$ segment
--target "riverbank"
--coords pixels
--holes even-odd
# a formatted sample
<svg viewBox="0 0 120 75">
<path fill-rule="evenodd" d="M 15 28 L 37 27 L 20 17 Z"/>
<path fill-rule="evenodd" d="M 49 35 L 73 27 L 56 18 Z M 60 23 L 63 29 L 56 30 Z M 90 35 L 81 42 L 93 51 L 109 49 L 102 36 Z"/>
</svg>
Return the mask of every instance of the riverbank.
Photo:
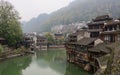
<svg viewBox="0 0 120 75">
<path fill-rule="evenodd" d="M 45 50 L 56 49 L 61 50 L 59 49 L 63 50 L 64 49 L 65 51 L 65 46 L 63 45 L 50 45 L 48 46 L 41 46 L 39 47 L 35 46 L 37 47 L 33 50 Z"/>
<path fill-rule="evenodd" d="M 51 45 L 51 47 L 50 45 L 48 49 L 65 49 L 65 46 L 63 45 Z"/>
<path fill-rule="evenodd" d="M 19 48 L 15 49 L 7 47 L 3 48 L 7 50 L 2 51 L 0 54 L 0 61 L 8 59 L 22 56 L 30 54 L 34 54 L 34 51 L 31 51 L 31 50 L 24 47 Z"/>
<path fill-rule="evenodd" d="M 50 45 L 49 48 L 65 48 L 65 46 L 63 45 Z"/>
</svg>

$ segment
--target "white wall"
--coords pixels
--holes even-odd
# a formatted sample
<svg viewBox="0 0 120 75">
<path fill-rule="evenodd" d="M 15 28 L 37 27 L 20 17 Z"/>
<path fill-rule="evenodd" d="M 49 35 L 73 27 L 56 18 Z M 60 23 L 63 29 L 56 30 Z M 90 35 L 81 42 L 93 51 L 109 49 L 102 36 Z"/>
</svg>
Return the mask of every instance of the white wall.
<svg viewBox="0 0 120 75">
<path fill-rule="evenodd" d="M 100 39 L 97 39 L 95 42 L 95 46 L 101 43 L 102 43 L 104 42 Z"/>
</svg>

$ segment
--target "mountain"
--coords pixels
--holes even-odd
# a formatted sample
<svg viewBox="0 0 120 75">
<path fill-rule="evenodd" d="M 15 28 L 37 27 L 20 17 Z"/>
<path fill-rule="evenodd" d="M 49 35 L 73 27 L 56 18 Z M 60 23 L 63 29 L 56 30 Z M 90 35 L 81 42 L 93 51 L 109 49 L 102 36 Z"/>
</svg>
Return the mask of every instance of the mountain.
<svg viewBox="0 0 120 75">
<path fill-rule="evenodd" d="M 40 29 L 38 28 L 42 27 L 42 24 L 44 21 L 45 20 L 50 16 L 47 14 L 41 14 L 36 18 L 32 18 L 30 21 L 26 22 L 22 22 L 23 26 L 22 25 L 23 32 L 39 32 Z"/>
<path fill-rule="evenodd" d="M 96 17 L 96 16 L 109 14 L 110 16 L 114 18 L 118 18 L 120 15 L 120 0 L 76 0 L 72 2 L 67 6 L 58 10 L 59 11 L 56 11 L 48 15 L 49 14 L 42 14 L 36 18 L 31 19 L 30 21 L 26 23 L 24 29 L 22 30 L 30 32 L 31 31 L 41 32 L 44 31 L 50 31 L 51 27 L 58 25 L 62 25 L 61 24 L 65 25 L 77 22 L 86 21 L 88 21 Z"/>
</svg>

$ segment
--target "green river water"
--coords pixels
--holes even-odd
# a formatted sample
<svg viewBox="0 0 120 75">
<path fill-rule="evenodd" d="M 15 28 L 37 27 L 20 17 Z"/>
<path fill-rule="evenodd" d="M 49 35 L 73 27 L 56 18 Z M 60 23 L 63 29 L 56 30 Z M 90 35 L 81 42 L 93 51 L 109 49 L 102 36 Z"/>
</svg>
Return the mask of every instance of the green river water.
<svg viewBox="0 0 120 75">
<path fill-rule="evenodd" d="M 2 61 L 0 63 L 0 75 L 92 75 L 88 73 L 84 71 L 84 70 L 77 66 L 72 64 L 67 63 L 66 59 L 66 55 L 65 50 L 50 50 L 48 51 L 37 51 L 35 55 L 31 55 L 27 56 L 19 57 L 11 59 L 6 59 L 8 60 Z"/>
</svg>

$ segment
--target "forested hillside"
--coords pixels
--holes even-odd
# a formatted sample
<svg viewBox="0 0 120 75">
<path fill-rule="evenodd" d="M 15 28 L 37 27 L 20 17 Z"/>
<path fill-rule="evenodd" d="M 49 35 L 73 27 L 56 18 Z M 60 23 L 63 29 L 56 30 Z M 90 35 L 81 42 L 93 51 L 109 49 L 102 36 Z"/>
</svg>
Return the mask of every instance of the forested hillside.
<svg viewBox="0 0 120 75">
<path fill-rule="evenodd" d="M 58 10 L 59 11 L 56 11 L 48 15 L 47 14 L 43 14 L 39 16 L 36 18 L 31 19 L 29 22 L 25 23 L 25 26 L 23 26 L 23 30 L 26 32 L 37 31 L 35 32 L 50 31 L 51 27 L 52 27 L 56 25 L 62 24 L 66 25 L 72 23 L 84 21 L 88 21 L 92 19 L 97 16 L 102 15 L 108 14 L 113 17 L 116 18 L 118 18 L 120 15 L 120 0 L 76 0 L 74 1 L 68 5 L 68 6 Z"/>
</svg>

